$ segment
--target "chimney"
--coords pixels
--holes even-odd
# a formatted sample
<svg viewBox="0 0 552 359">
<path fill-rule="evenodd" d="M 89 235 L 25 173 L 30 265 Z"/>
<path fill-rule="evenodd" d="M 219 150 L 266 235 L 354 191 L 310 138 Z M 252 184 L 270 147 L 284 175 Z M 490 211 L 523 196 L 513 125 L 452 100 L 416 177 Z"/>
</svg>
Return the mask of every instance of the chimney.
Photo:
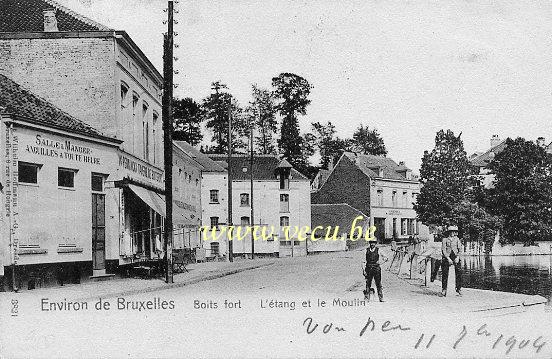
<svg viewBox="0 0 552 359">
<path fill-rule="evenodd" d="M 546 145 L 545 141 L 545 137 L 538 137 L 536 142 L 538 146 L 543 147 Z"/>
<path fill-rule="evenodd" d="M 501 143 L 501 141 L 498 135 L 496 135 L 496 134 L 492 136 L 490 140 L 490 144 L 491 148 L 493 148 L 499 144 Z"/>
<path fill-rule="evenodd" d="M 52 8 L 51 9 L 47 9 L 43 11 L 44 27 L 44 32 L 55 32 L 59 31 L 58 26 L 56 15 L 56 9 Z"/>
</svg>

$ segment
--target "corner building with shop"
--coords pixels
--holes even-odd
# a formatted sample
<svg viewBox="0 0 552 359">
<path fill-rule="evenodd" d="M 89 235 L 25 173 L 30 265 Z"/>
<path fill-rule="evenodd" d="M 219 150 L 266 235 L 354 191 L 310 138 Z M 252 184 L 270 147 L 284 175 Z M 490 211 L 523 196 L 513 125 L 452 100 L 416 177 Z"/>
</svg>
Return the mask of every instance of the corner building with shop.
<svg viewBox="0 0 552 359">
<path fill-rule="evenodd" d="M 32 246 L 61 244 L 67 238 L 75 238 L 75 248 L 83 248 L 82 254 L 63 257 L 67 263 L 89 262 L 91 275 L 100 277 L 117 271 L 119 267 L 147 257 L 153 258 L 159 255 L 159 242 L 164 216 L 163 140 L 161 118 L 162 76 L 126 32 L 113 30 L 76 13 L 50 0 L 5 0 L 0 5 L 0 74 L 54 108 L 88 127 L 107 139 L 109 150 L 96 150 L 72 138 L 71 142 L 85 151 L 87 146 L 94 152 L 101 152 L 100 163 L 86 162 L 86 166 L 96 166 L 95 172 L 102 174 L 103 191 L 105 195 L 105 228 L 99 224 L 97 235 L 74 228 L 62 233 L 50 223 L 35 225 L 42 221 L 41 212 L 37 208 L 47 205 L 52 213 L 69 222 L 80 216 L 89 216 L 83 227 L 92 227 L 92 213 L 88 213 L 93 206 L 91 193 L 81 197 L 76 191 L 58 192 L 56 176 L 46 176 L 47 165 L 53 158 L 47 155 L 49 144 L 64 146 L 67 136 L 74 136 L 73 129 L 63 127 L 63 132 L 45 136 L 44 148 L 27 161 L 38 165 L 38 191 L 43 193 L 36 202 L 36 207 L 27 209 L 37 223 L 20 222 L 22 226 L 37 226 L 36 230 L 25 233 L 21 227 L 20 241 Z M 26 261 L 34 263 L 49 263 L 55 261 L 37 249 L 29 251 Z M 91 179 L 84 180 L 83 170 L 65 162 L 64 167 L 75 172 L 75 186 L 90 184 Z M 76 196 L 76 210 L 64 205 L 63 197 L 72 193 Z M 4 213 L 4 227 L 12 226 Z M 45 204 L 47 197 L 52 197 L 52 203 Z M 41 121 L 39 114 L 33 121 Z M 7 137 L 3 131 L 2 142 Z"/>
</svg>

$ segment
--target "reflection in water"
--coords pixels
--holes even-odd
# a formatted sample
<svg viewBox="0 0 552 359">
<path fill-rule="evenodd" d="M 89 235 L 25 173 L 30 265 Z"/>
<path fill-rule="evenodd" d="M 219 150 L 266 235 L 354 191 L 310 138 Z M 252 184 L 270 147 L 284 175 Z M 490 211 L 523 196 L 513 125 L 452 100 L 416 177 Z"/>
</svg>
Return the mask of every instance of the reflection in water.
<svg viewBox="0 0 552 359">
<path fill-rule="evenodd" d="M 463 274 L 463 282 L 465 287 L 510 292 L 533 295 L 537 294 L 547 298 L 550 306 L 552 295 L 552 255 L 535 255 L 533 256 L 466 256 L 462 258 Z"/>
</svg>

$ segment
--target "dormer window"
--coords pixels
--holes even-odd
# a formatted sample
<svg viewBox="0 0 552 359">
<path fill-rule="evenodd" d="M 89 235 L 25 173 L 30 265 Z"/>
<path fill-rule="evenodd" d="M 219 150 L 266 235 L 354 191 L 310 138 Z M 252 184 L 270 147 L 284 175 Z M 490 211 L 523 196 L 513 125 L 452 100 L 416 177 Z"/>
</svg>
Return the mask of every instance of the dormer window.
<svg viewBox="0 0 552 359">
<path fill-rule="evenodd" d="M 280 189 L 283 190 L 289 189 L 289 172 L 290 171 L 282 170 L 280 172 Z"/>
</svg>

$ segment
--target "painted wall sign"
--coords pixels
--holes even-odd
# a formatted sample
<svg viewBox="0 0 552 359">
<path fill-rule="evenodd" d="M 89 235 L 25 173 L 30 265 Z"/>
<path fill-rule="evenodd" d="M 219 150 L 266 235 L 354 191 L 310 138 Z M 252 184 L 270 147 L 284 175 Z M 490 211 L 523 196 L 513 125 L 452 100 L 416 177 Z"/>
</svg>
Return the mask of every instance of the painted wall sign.
<svg viewBox="0 0 552 359">
<path fill-rule="evenodd" d="M 403 213 L 399 210 L 390 210 L 386 213 L 389 215 L 400 215 Z"/>
<path fill-rule="evenodd" d="M 88 163 L 96 165 L 101 165 L 101 159 L 95 156 L 92 148 L 76 144 L 70 140 L 59 141 L 48 138 L 43 135 L 36 134 L 34 144 L 26 144 L 26 151 L 32 154 L 39 155 L 85 163 Z"/>
<path fill-rule="evenodd" d="M 145 164 L 143 164 L 119 152 L 119 167 L 126 170 L 137 174 L 142 177 L 159 183 L 163 183 L 163 173 Z"/>
</svg>

